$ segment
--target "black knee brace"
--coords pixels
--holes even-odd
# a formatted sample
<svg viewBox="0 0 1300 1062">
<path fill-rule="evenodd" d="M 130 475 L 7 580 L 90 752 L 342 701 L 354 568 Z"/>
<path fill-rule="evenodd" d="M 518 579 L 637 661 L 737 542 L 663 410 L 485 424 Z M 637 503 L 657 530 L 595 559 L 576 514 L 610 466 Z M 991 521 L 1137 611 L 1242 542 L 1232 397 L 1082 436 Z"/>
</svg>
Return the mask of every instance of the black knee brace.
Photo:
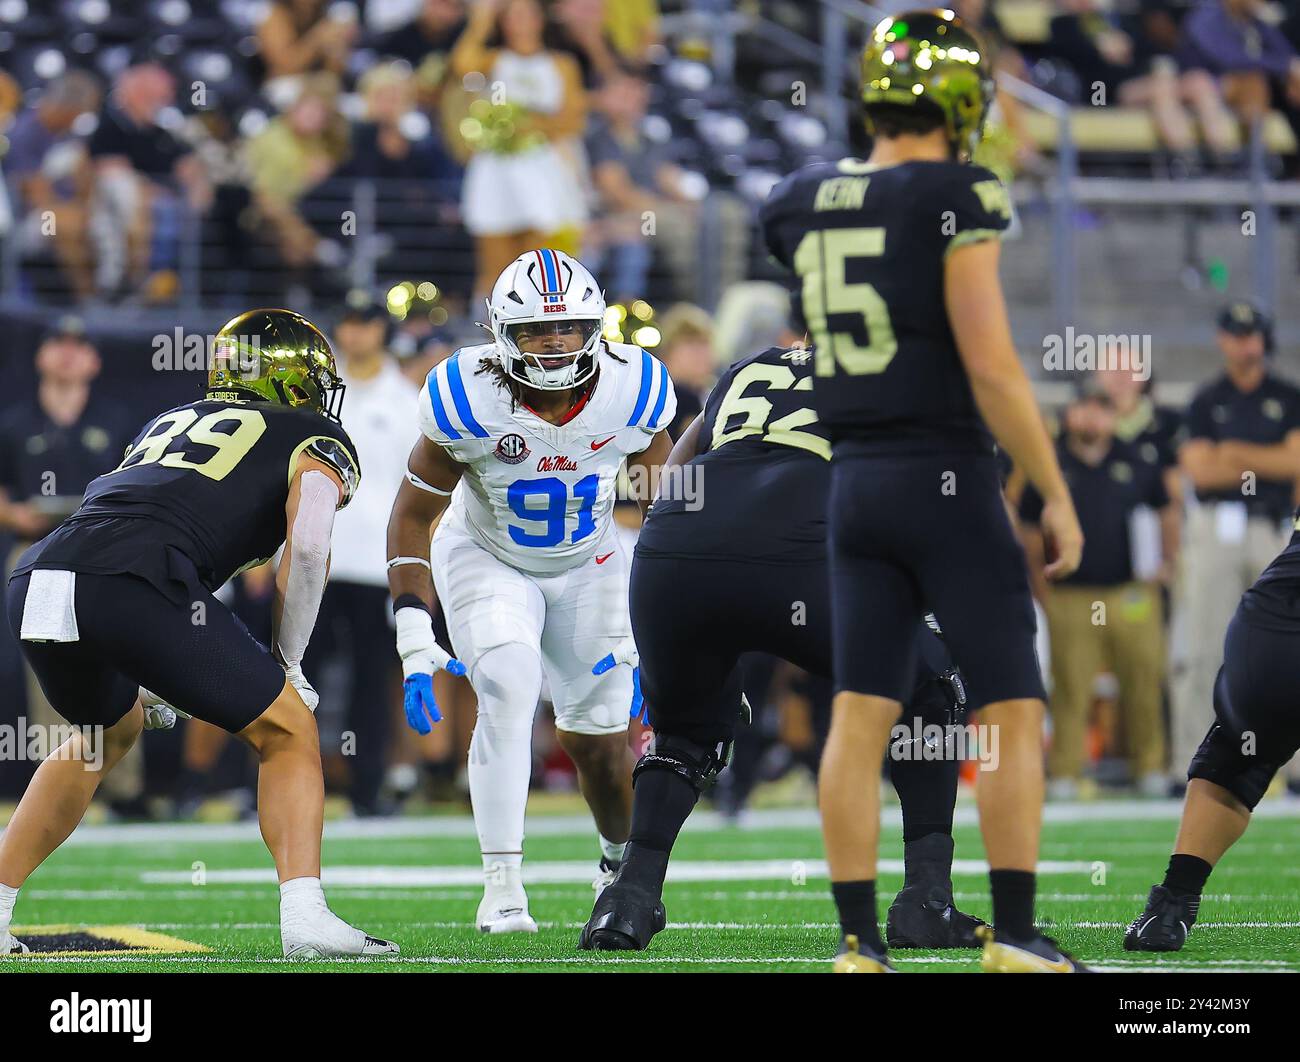
<svg viewBox="0 0 1300 1062">
<path fill-rule="evenodd" d="M 700 794 L 708 790 L 716 781 L 718 775 L 728 762 L 732 742 L 729 740 L 708 748 L 683 737 L 661 733 L 656 733 L 651 749 L 637 761 L 633 774 L 633 786 L 643 771 L 666 770 L 676 774 L 687 782 Z"/>
</svg>

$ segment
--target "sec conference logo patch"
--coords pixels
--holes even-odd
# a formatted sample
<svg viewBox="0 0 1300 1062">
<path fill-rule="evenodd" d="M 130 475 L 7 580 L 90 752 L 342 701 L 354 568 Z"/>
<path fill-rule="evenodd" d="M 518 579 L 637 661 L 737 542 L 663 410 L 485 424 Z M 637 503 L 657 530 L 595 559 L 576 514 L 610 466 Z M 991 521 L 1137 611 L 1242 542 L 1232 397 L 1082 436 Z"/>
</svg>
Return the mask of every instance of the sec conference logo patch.
<svg viewBox="0 0 1300 1062">
<path fill-rule="evenodd" d="M 509 434 L 502 437 L 497 444 L 495 450 L 495 455 L 500 461 L 512 465 L 518 464 L 527 458 L 530 452 L 523 437 L 517 434 Z"/>
</svg>

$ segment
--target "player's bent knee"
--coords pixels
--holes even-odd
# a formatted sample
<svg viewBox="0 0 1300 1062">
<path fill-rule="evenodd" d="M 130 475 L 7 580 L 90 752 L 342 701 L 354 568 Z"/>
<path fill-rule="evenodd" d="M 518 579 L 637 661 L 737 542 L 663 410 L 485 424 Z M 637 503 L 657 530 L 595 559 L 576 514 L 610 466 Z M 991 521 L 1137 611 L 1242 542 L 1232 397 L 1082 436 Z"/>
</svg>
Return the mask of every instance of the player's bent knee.
<svg viewBox="0 0 1300 1062">
<path fill-rule="evenodd" d="M 318 732 L 314 717 L 295 689 L 286 681 L 285 687 L 277 698 L 259 717 L 238 733 L 239 737 L 261 754 L 270 749 L 297 745 L 318 750 L 319 746 Z"/>
<path fill-rule="evenodd" d="M 678 736 L 658 733 L 646 754 L 641 757 L 633 771 L 634 788 L 638 778 L 648 772 L 662 770 L 676 774 L 701 794 L 710 789 L 727 762 L 727 748 L 720 744 L 711 748 Z"/>
<path fill-rule="evenodd" d="M 143 730 L 144 712 L 138 700 L 123 717 L 110 727 L 106 728 L 103 734 L 103 770 L 108 771 L 127 754 L 135 744 Z"/>
</svg>

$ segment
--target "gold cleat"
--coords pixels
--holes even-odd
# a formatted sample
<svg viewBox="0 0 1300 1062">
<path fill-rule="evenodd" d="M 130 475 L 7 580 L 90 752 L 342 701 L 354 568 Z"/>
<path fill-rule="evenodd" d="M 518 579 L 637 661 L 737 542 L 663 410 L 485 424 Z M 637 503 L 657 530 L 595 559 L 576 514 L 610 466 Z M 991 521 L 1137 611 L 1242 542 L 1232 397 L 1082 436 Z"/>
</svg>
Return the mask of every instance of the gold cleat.
<svg viewBox="0 0 1300 1062">
<path fill-rule="evenodd" d="M 850 934 L 845 936 L 843 943 L 843 950 L 835 957 L 832 969 L 832 973 L 890 973 L 897 972 L 885 956 L 872 953 L 865 954 L 860 951 L 858 936 Z"/>
<path fill-rule="evenodd" d="M 996 940 L 994 928 L 982 925 L 974 931 L 984 947 L 981 957 L 981 969 L 987 973 L 1071 973 L 1090 972 L 1087 968 L 1060 949 L 1052 939 L 1041 934 L 1023 943 L 1013 943 Z"/>
</svg>

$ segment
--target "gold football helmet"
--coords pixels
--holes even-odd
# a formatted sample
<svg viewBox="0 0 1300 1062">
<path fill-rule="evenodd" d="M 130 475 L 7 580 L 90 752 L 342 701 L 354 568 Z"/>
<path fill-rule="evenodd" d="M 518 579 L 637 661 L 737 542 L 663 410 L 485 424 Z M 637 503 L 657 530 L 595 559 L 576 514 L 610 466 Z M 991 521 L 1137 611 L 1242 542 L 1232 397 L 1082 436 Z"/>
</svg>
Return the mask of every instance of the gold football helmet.
<svg viewBox="0 0 1300 1062">
<path fill-rule="evenodd" d="M 269 402 L 294 408 L 308 408 L 338 422 L 346 388 L 338 373 L 332 349 L 324 334 L 301 314 L 285 309 L 266 308 L 247 311 L 225 324 L 214 339 L 207 388 L 208 397 Z"/>
<path fill-rule="evenodd" d="M 870 105 L 889 104 L 904 107 L 931 105 L 942 114 L 950 144 L 959 161 L 968 161 L 979 143 L 994 90 L 989 58 L 979 38 L 950 9 L 915 10 L 881 20 L 874 28 L 862 54 L 862 101 L 868 106 L 867 123 L 871 130 Z"/>
</svg>

